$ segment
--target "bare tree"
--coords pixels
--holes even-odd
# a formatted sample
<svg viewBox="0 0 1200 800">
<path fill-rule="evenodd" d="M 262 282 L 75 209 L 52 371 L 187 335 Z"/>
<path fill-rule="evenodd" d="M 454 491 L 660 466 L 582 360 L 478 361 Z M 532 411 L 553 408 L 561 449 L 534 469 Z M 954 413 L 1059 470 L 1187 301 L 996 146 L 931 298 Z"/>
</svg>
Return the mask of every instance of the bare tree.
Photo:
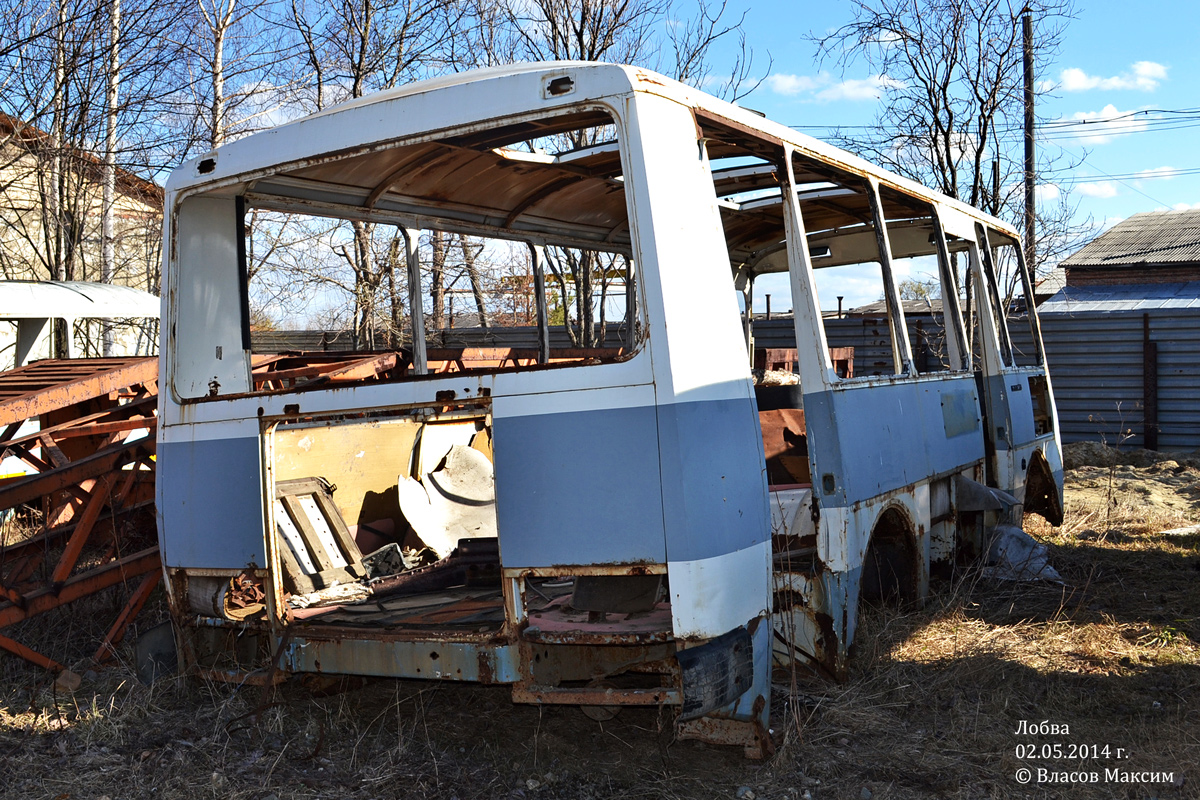
<svg viewBox="0 0 1200 800">
<path fill-rule="evenodd" d="M 447 39 L 455 32 L 455 4 L 449 0 L 345 0 L 335 5 L 290 0 L 290 24 L 297 38 L 300 63 L 308 70 L 303 82 L 310 90 L 305 94 L 316 111 L 329 104 L 385 89 L 424 75 L 441 64 Z M 354 244 L 337 249 L 356 278 L 353 287 L 355 335 L 359 347 L 374 347 L 381 336 L 380 324 L 392 320 L 392 329 L 386 338 L 393 342 L 400 336 L 395 324 L 404 318 L 397 270 L 404 274 L 399 232 L 391 228 L 378 235 L 374 224 L 355 221 L 350 224 Z M 435 325 L 441 308 L 441 281 L 435 267 L 433 298 Z M 386 284 L 391 310 L 386 315 L 378 308 L 380 289 Z"/>
<path fill-rule="evenodd" d="M 862 60 L 881 76 L 883 102 L 874 127 L 864 134 L 837 133 L 834 138 L 842 145 L 897 172 L 992 213 L 1019 222 L 1023 215 L 1023 108 L 1022 15 L 1033 16 L 1036 69 L 1043 74 L 1058 52 L 1067 23 L 1075 16 L 1071 0 L 1041 0 L 1024 4 L 1012 0 L 851 0 L 854 20 L 817 40 L 821 55 L 845 68 Z M 1065 200 L 1046 210 L 1039 227 L 1045 232 L 1036 270 L 1055 261 L 1084 231 L 1071 223 L 1071 209 Z M 1038 169 L 1043 182 L 1073 166 L 1045 157 Z"/>
<path fill-rule="evenodd" d="M 218 147 L 232 135 L 240 135 L 277 123 L 272 114 L 289 94 L 290 76 L 282 68 L 291 53 L 291 44 L 273 17 L 273 0 L 193 0 L 187 17 L 191 26 L 181 44 L 190 57 L 186 63 L 187 74 L 179 77 L 184 90 L 178 94 L 177 107 L 186 119 L 189 114 L 200 129 L 193 136 L 195 144 L 209 149 Z"/>
<path fill-rule="evenodd" d="M 116 160 L 118 103 L 120 80 L 121 5 L 119 0 L 109 0 L 108 57 L 106 65 L 107 79 L 105 106 L 105 139 L 103 156 L 102 245 L 101 282 L 110 283 L 115 272 L 115 231 L 114 226 L 116 183 Z M 107 357 L 113 355 L 113 334 L 111 326 L 106 321 L 102 328 L 102 354 Z"/>
</svg>

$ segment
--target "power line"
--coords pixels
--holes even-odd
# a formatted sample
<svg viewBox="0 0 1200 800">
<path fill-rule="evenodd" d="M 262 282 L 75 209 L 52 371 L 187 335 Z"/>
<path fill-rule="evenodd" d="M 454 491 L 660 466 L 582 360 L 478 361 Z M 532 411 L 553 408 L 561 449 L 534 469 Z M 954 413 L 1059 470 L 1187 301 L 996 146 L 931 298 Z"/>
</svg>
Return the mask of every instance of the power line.
<svg viewBox="0 0 1200 800">
<path fill-rule="evenodd" d="M 1194 168 L 1152 170 L 1134 173 L 1125 173 L 1114 175 L 1103 174 L 1103 177 L 1097 176 L 1080 177 L 1071 179 L 1071 183 L 1095 183 L 1110 180 L 1124 181 L 1131 180 L 1165 179 L 1195 175 L 1200 175 L 1200 167 Z"/>
<path fill-rule="evenodd" d="M 1126 135 L 1145 132 L 1181 130 L 1200 126 L 1200 108 L 1164 109 L 1155 108 L 1136 111 L 1109 117 L 1049 120 L 1038 124 L 1039 139 L 1069 139 L 1080 138 L 1079 130 L 1097 128 L 1093 136 Z M 890 132 L 889 127 L 877 124 L 855 125 L 822 124 L 818 125 L 790 125 L 793 129 L 803 131 L 859 131 Z M 996 132 L 1006 134 L 1021 133 L 1024 127 L 1015 124 L 998 127 Z"/>
</svg>

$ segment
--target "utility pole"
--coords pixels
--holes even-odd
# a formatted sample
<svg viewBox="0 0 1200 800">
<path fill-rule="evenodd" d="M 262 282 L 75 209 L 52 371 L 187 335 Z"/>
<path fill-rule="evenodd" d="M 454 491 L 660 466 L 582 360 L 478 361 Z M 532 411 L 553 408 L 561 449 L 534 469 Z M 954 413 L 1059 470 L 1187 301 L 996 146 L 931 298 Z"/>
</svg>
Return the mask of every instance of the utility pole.
<svg viewBox="0 0 1200 800">
<path fill-rule="evenodd" d="M 1035 243 L 1036 227 L 1035 194 L 1036 177 L 1035 172 L 1034 113 L 1034 76 L 1032 19 L 1027 6 L 1022 20 L 1023 26 L 1024 102 L 1025 186 L 1025 229 L 1024 233 L 1026 262 L 1031 271 L 1035 269 L 1036 247 Z"/>
</svg>

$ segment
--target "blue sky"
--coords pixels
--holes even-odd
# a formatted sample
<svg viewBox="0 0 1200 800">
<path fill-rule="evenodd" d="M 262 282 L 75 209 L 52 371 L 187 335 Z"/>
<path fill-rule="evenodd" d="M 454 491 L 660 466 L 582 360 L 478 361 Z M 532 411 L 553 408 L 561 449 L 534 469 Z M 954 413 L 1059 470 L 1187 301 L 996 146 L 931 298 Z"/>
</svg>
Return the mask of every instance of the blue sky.
<svg viewBox="0 0 1200 800">
<path fill-rule="evenodd" d="M 1171 208 L 1200 208 L 1200 86 L 1200 2 L 1147 0 L 1136 4 L 1110 0 L 1078 0 L 1075 20 L 1069 23 L 1056 64 L 1037 80 L 1051 82 L 1057 87 L 1039 106 L 1039 115 L 1062 120 L 1123 118 L 1118 122 L 1087 127 L 1069 139 L 1057 134 L 1039 141 L 1039 148 L 1060 148 L 1081 164 L 1056 184 L 1039 188 L 1048 198 L 1065 191 L 1079 218 L 1104 229 L 1134 213 Z M 798 3 L 785 0 L 730 0 L 731 12 L 748 11 L 745 23 L 748 43 L 754 48 L 761 70 L 768 52 L 773 59 L 770 76 L 743 104 L 765 112 L 771 118 L 789 125 L 858 125 L 870 123 L 878 107 L 878 85 L 888 77 L 872 74 L 866 65 L 851 65 L 843 72 L 828 63 L 822 76 L 808 33 L 820 35 L 850 20 L 850 5 L 844 2 Z"/>
</svg>

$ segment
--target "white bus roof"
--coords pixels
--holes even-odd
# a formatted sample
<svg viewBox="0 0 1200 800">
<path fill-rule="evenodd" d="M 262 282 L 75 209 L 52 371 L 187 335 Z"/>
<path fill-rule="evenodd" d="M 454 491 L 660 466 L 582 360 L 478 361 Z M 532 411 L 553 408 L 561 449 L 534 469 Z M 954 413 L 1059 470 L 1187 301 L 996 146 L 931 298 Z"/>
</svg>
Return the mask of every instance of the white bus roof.
<svg viewBox="0 0 1200 800">
<path fill-rule="evenodd" d="M 605 244 L 620 251 L 629 241 L 618 233 L 625 215 L 617 144 L 551 156 L 506 149 L 504 145 L 557 133 L 567 127 L 600 126 L 610 119 L 603 111 L 636 91 L 658 95 L 692 108 L 705 121 L 769 141 L 786 142 L 810 162 L 878 181 L 884 191 L 920 202 L 935 202 L 964 221 L 978 220 L 1015 242 L 1018 233 L 1007 223 L 876 166 L 852 154 L 678 82 L 638 67 L 586 62 L 543 62 L 496 67 L 425 80 L 346 102 L 279 127 L 239 139 L 179 167 L 166 185 L 175 198 L 197 191 L 246 195 L 254 206 L 312 213 L 321 207 L 349 217 L 417 220 L 436 215 L 439 226 L 464 232 L 506 230 L 513 238 L 558 238 L 561 243 Z M 806 223 L 809 232 L 841 230 L 863 219 L 862 209 L 848 206 L 839 218 L 837 196 L 821 198 L 826 218 Z M 744 240 L 743 257 L 766 242 L 755 236 L 753 214 L 724 215 L 732 252 Z M 754 185 L 752 177 L 729 175 L 730 186 Z M 469 186 L 454 195 L 451 185 L 470 174 Z M 520 169 L 524 160 L 550 169 Z M 808 179 L 819 187 L 819 172 Z M 554 193 L 554 203 L 545 202 L 547 193 Z M 737 210 L 754 211 L 748 203 Z"/>
</svg>

